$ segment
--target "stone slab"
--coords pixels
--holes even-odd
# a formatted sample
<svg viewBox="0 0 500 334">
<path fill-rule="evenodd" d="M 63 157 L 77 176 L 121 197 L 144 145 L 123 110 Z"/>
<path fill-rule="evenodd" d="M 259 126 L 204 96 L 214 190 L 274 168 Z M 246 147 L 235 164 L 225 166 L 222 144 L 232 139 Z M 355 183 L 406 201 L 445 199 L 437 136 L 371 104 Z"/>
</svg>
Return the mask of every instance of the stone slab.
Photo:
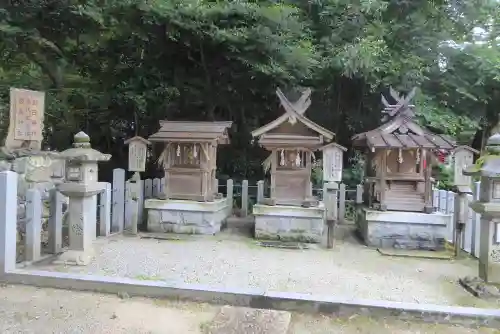
<svg viewBox="0 0 500 334">
<path fill-rule="evenodd" d="M 434 213 L 430 214 L 415 212 L 377 211 L 364 208 L 359 210 L 356 220 L 357 227 L 365 243 L 369 246 L 383 249 L 394 248 L 413 250 L 427 250 L 440 251 L 445 249 L 445 244 L 448 231 L 448 225 L 452 223 L 453 218 L 451 214 Z"/>
<path fill-rule="evenodd" d="M 378 248 L 377 250 L 381 255 L 388 256 L 401 257 L 414 258 L 427 259 L 448 260 L 453 260 L 454 256 L 453 252 L 447 251 L 430 251 L 399 249 L 382 249 Z"/>
<path fill-rule="evenodd" d="M 255 238 L 263 240 L 274 240 L 319 243 L 322 241 L 322 237 L 325 225 L 325 208 L 322 202 L 318 207 L 311 207 L 285 206 L 279 205 L 271 206 L 259 204 L 253 206 L 253 214 L 255 218 Z"/>
<path fill-rule="evenodd" d="M 291 320 L 291 312 L 260 309 L 255 309 L 242 307 L 224 306 L 207 327 L 207 332 L 211 334 L 232 334 L 236 333 L 255 334 L 286 334 Z"/>
<path fill-rule="evenodd" d="M 212 202 L 200 202 L 181 200 L 169 200 L 149 199 L 145 201 L 145 206 L 148 215 L 147 226 L 148 232 L 161 233 L 200 234 L 215 234 L 219 232 L 223 223 L 228 216 L 228 199 L 217 199 Z"/>
<path fill-rule="evenodd" d="M 391 211 L 381 211 L 365 209 L 364 210 L 365 219 L 375 222 L 398 223 L 416 224 L 429 225 L 446 225 L 448 221 L 452 219 L 452 214 L 445 214 L 438 212 L 433 213 L 429 214 L 420 212 L 413 212 Z"/>
<path fill-rule="evenodd" d="M 500 328 L 500 310 L 411 303 L 405 303 L 376 300 L 348 300 L 332 297 L 304 294 L 276 292 L 268 292 L 258 289 L 220 289 L 194 284 L 172 284 L 161 281 L 148 281 L 118 277 L 109 277 L 64 273 L 58 272 L 34 271 L 19 269 L 13 269 L 0 276 L 0 282 L 6 283 L 31 285 L 36 286 L 85 291 L 91 291 L 115 294 L 126 293 L 130 296 L 137 296 L 157 298 L 167 298 L 236 306 L 287 311 L 295 311 L 307 313 L 325 313 L 344 316 L 359 314 L 377 317 L 387 317 L 394 316 L 407 321 L 417 320 L 432 323 L 459 324 L 467 326 L 482 326 L 494 328 Z"/>
<path fill-rule="evenodd" d="M 481 278 L 477 277 L 465 277 L 459 279 L 460 285 L 467 291 L 473 295 L 478 298 L 494 300 L 496 301 L 500 300 L 500 286 L 492 284 L 488 284 L 484 282 Z"/>
<path fill-rule="evenodd" d="M 211 202 L 201 202 L 185 200 L 180 200 L 170 199 L 166 200 L 158 199 L 149 199 L 145 200 L 144 205 L 144 209 L 163 210 L 192 211 L 201 212 L 212 212 L 220 210 L 226 208 L 228 204 L 226 197 L 221 199 L 216 199 Z"/>
</svg>

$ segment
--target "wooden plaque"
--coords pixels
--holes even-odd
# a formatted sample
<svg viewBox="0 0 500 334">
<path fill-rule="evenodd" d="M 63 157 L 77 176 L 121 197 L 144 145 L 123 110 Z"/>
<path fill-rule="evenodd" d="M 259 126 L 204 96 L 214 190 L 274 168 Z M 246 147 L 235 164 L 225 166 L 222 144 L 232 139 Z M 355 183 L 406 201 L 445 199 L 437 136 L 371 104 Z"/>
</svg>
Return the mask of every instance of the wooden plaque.
<svg viewBox="0 0 500 334">
<path fill-rule="evenodd" d="M 147 140 L 139 136 L 134 137 L 129 139 L 125 141 L 125 145 L 129 145 L 128 158 L 128 170 L 134 172 L 144 172 L 146 163 L 148 145 L 152 144 Z"/>
<path fill-rule="evenodd" d="M 134 172 L 144 172 L 145 168 L 147 152 L 147 146 L 144 142 L 140 141 L 134 141 L 129 144 L 128 170 Z"/>
<path fill-rule="evenodd" d="M 45 92 L 22 89 L 10 88 L 10 109 L 9 130 L 5 145 L 10 148 L 19 148 L 24 141 L 36 142 L 36 147 L 29 146 L 32 148 L 39 148 L 43 139 L 43 126 L 44 114 Z"/>
<path fill-rule="evenodd" d="M 335 146 L 331 146 L 324 149 L 323 154 L 323 182 L 339 182 L 342 180 L 343 158 L 343 150 Z"/>
</svg>

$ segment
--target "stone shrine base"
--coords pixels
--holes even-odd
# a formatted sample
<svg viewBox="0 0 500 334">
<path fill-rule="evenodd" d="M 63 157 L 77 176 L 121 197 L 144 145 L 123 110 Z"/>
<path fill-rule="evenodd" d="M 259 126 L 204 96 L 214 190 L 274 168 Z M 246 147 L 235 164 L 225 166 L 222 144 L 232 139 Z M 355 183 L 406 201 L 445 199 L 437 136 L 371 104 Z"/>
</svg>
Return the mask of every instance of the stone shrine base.
<svg viewBox="0 0 500 334">
<path fill-rule="evenodd" d="M 393 248 L 427 250 L 444 250 L 448 224 L 452 224 L 452 214 L 433 213 L 429 214 L 416 212 L 379 211 L 363 208 L 358 211 L 356 222 L 357 228 L 365 243 L 369 246 L 381 248 Z"/>
<path fill-rule="evenodd" d="M 146 199 L 144 205 L 147 210 L 147 230 L 150 232 L 161 232 L 185 234 L 214 234 L 220 231 L 222 223 L 230 215 L 230 204 L 226 198 L 221 199 L 216 199 L 212 202 L 199 202 L 184 200 L 177 200 L 171 199 L 167 200 L 153 199 Z"/>
<path fill-rule="evenodd" d="M 272 206 L 257 204 L 253 206 L 253 214 L 255 218 L 255 239 L 272 240 L 295 241 L 303 242 L 321 243 L 325 222 L 325 209 L 324 205 L 321 201 L 317 207 L 309 207 L 287 206 L 278 205 Z"/>
</svg>

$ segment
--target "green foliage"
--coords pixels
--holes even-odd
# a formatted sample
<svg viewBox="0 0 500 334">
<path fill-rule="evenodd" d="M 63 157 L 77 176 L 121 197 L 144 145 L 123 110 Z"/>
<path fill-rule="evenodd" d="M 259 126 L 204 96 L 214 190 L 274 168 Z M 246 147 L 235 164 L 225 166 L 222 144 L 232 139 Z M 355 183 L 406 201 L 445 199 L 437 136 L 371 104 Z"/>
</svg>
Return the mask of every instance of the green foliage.
<svg viewBox="0 0 500 334">
<path fill-rule="evenodd" d="M 373 128 L 379 124 L 381 106 L 379 94 L 390 85 L 403 90 L 419 84 L 421 91 L 416 99 L 421 123 L 450 135 L 483 128 L 489 133 L 498 122 L 498 113 L 494 106 L 500 102 L 499 87 L 498 2 L 491 0 L 456 1 L 398 0 L 296 0 L 292 1 L 124 0 L 84 0 L 18 1 L 8 0 L 0 10 L 0 136 L 5 134 L 8 116 L 8 88 L 12 86 L 46 91 L 45 146 L 59 150 L 67 148 L 74 133 L 82 129 L 89 134 L 95 148 L 113 155 L 113 164 L 103 165 L 104 175 L 117 166 L 123 167 L 127 154 L 123 140 L 135 134 L 146 137 L 157 130 L 159 120 L 232 120 L 231 145 L 221 150 L 218 159 L 218 173 L 241 179 L 258 180 L 264 177 L 260 164 L 267 154 L 250 142 L 251 130 L 277 117 L 280 113 L 274 92 L 278 85 L 285 90 L 306 85 L 313 88 L 312 104 L 307 116 L 337 134 L 337 141 L 348 148 L 353 134 Z M 346 182 L 356 184 L 362 172 L 357 166 L 345 173 Z M 489 32 L 481 38 L 482 44 L 474 43 L 473 27 L 482 27 Z M 157 172 L 151 160 L 148 170 L 152 175 Z M 451 47 L 451 40 L 466 47 Z"/>
<path fill-rule="evenodd" d="M 322 165 L 316 164 L 314 165 L 313 165 L 311 173 L 311 181 L 313 184 L 313 188 L 322 188 L 323 182 L 323 170 Z"/>
<path fill-rule="evenodd" d="M 442 164 L 438 164 L 434 166 L 433 167 L 433 171 L 432 171 L 434 179 L 436 180 L 436 186 L 438 189 L 449 190 L 449 191 L 453 189 L 453 170 L 452 168 L 448 168 L 446 165 Z"/>
<path fill-rule="evenodd" d="M 343 183 L 346 184 L 346 189 L 355 189 L 357 185 L 362 183 L 364 178 L 365 170 L 365 163 L 363 155 L 358 152 L 356 152 L 354 156 L 349 159 L 349 163 L 350 167 L 343 170 Z"/>
</svg>

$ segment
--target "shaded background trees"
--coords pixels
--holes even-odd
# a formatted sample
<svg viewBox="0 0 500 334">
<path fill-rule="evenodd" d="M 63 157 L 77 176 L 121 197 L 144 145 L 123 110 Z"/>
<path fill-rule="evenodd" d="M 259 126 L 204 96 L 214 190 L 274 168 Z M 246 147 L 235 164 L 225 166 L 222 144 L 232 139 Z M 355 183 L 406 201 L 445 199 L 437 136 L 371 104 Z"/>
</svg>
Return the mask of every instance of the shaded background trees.
<svg viewBox="0 0 500 334">
<path fill-rule="evenodd" d="M 380 116 L 380 93 L 390 85 L 403 91 L 416 85 L 421 88 L 416 99 L 420 120 L 435 130 L 455 136 L 466 133 L 475 138 L 474 145 L 480 148 L 483 139 L 499 122 L 495 106 L 499 103 L 500 55 L 498 48 L 498 6 L 496 1 L 360 0 L 232 1 L 146 0 L 5 0 L 0 9 L 0 109 L 4 136 L 8 118 L 8 93 L 11 86 L 46 91 L 45 146 L 52 149 L 67 149 L 74 133 L 82 129 L 91 136 L 94 148 L 113 154 L 113 162 L 102 167 L 105 176 L 113 167 L 125 167 L 127 156 L 123 140 L 136 133 L 146 137 L 158 129 L 158 120 L 233 120 L 232 144 L 220 151 L 219 175 L 254 179 L 262 177 L 261 163 L 264 153 L 252 144 L 249 131 L 280 115 L 275 90 L 278 85 L 288 90 L 299 85 L 313 87 L 312 105 L 308 113 L 309 117 L 337 133 L 337 141 L 348 147 L 352 134 L 377 126 Z M 151 158 L 150 174 L 157 171 Z"/>
</svg>

